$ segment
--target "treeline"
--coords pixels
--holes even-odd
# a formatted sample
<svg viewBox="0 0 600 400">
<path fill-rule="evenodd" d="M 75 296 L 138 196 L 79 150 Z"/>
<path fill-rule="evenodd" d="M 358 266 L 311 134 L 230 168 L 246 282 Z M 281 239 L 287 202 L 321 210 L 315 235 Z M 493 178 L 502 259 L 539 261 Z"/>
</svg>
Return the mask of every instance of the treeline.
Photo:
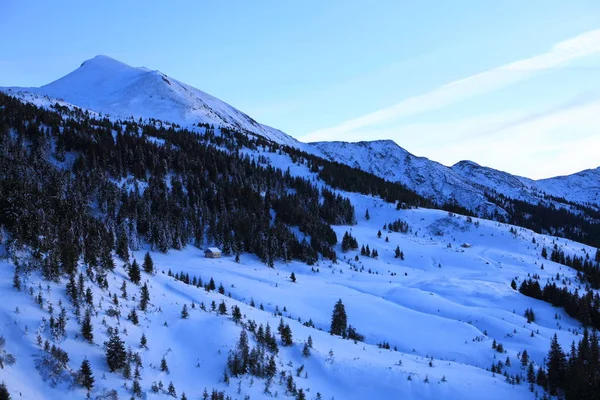
<svg viewBox="0 0 600 400">
<path fill-rule="evenodd" d="M 598 378 L 600 371 L 600 339 L 596 330 L 591 333 L 586 329 L 583 333 L 582 338 L 578 344 L 572 343 L 568 351 L 564 351 L 558 342 L 556 334 L 553 338 L 546 362 L 547 368 L 546 372 L 537 374 L 537 383 L 544 387 L 552 396 L 558 396 L 567 400 L 593 399 L 600 399 L 600 382 Z"/>
<path fill-rule="evenodd" d="M 486 193 L 486 199 L 507 211 L 508 216 L 504 216 L 497 213 L 486 217 L 499 221 L 520 226 L 538 232 L 566 238 L 596 247 L 600 247 L 600 212 L 591 208 L 567 202 L 570 207 L 578 210 L 573 212 L 564 207 L 558 207 L 552 203 L 546 203 L 531 204 L 521 200 L 510 198 L 498 193 L 490 194 Z"/>
<path fill-rule="evenodd" d="M 597 249 L 593 262 L 588 253 L 586 253 L 586 257 L 573 255 L 574 256 L 566 255 L 563 250 L 559 249 L 557 244 L 555 244 L 550 255 L 550 260 L 572 268 L 578 271 L 578 278 L 583 282 L 588 283 L 593 289 L 600 289 L 600 249 Z M 541 253 L 542 257 L 548 258 L 548 252 L 545 246 L 543 247 Z"/>
<path fill-rule="evenodd" d="M 530 278 L 523 281 L 519 287 L 519 292 L 527 296 L 548 302 L 556 307 L 562 307 L 568 315 L 579 321 L 585 326 L 592 327 L 600 330 L 600 295 L 592 290 L 588 290 L 585 294 L 580 295 L 577 288 L 572 294 L 566 286 L 559 288 L 555 282 L 548 283 L 542 288 L 538 281 Z"/>
<path fill-rule="evenodd" d="M 251 147 L 268 144 L 262 139 L 252 139 L 241 133 L 221 130 L 219 136 L 209 127 L 202 133 L 131 121 L 112 122 L 107 119 L 95 119 L 80 111 L 70 111 L 65 115 L 26 104 L 0 93 L 0 226 L 9 232 L 8 252 L 12 254 L 17 250 L 26 247 L 33 251 L 33 266 L 45 270 L 46 278 L 55 279 L 62 273 L 72 274 L 80 257 L 90 266 L 110 269 L 110 255 L 113 250 L 136 249 L 145 241 L 158 250 L 179 249 L 189 244 L 200 246 L 211 243 L 221 246 L 224 254 L 253 253 L 271 267 L 276 259 L 315 262 L 320 254 L 334 260 L 337 237 L 329 224 L 355 224 L 354 210 L 349 200 L 327 189 L 318 189 L 310 181 L 261 163 L 236 151 L 242 142 Z M 302 240 L 290 228 L 297 227 L 311 240 Z M 233 152 L 219 150 L 212 142 Z"/>
</svg>

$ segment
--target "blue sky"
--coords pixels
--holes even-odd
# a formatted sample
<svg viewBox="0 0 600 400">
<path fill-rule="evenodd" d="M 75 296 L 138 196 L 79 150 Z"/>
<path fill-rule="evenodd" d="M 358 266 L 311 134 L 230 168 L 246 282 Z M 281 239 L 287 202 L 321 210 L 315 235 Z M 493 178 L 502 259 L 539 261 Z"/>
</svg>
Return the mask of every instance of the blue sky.
<svg viewBox="0 0 600 400">
<path fill-rule="evenodd" d="M 600 166 L 600 128 L 600 58 L 600 1 L 529 0 L 379 1 L 176 1 L 167 3 L 132 1 L 54 1 L 2 0 L 0 10 L 0 86 L 39 86 L 61 77 L 95 55 L 103 53 L 133 66 L 143 66 L 160 71 L 224 100 L 262 122 L 278 128 L 302 140 L 352 140 L 391 139 L 414 154 L 428 157 L 448 165 L 463 159 L 533 178 L 542 178 Z"/>
</svg>

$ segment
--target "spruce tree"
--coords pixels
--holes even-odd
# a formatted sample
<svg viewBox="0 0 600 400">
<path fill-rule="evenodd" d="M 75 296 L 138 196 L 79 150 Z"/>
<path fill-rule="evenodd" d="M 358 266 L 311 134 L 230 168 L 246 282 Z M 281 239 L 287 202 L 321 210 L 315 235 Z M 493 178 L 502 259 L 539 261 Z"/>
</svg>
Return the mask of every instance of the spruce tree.
<svg viewBox="0 0 600 400">
<path fill-rule="evenodd" d="M 134 379 L 133 383 L 132 384 L 132 394 L 137 397 L 139 398 L 142 397 L 142 389 L 138 379 Z"/>
<path fill-rule="evenodd" d="M 181 313 L 181 318 L 183 319 L 187 319 L 189 317 L 189 313 L 187 308 L 187 304 L 184 304 Z"/>
<path fill-rule="evenodd" d="M 106 345 L 105 353 L 108 366 L 110 371 L 113 372 L 122 368 L 126 365 L 127 355 L 124 343 L 120 338 L 117 331 L 114 331 Z"/>
<path fill-rule="evenodd" d="M 310 350 L 310 348 L 307 342 L 305 342 L 303 346 L 302 355 L 305 357 L 310 357 L 311 353 Z"/>
<path fill-rule="evenodd" d="M 82 336 L 87 342 L 92 343 L 93 343 L 93 337 L 94 339 L 93 330 L 93 326 L 91 322 L 91 311 L 87 308 L 83 319 L 81 325 L 81 332 Z"/>
<path fill-rule="evenodd" d="M 290 280 L 294 283 L 296 282 L 296 277 L 294 272 L 292 272 L 290 276 Z"/>
<path fill-rule="evenodd" d="M 163 357 L 161 360 L 160 368 L 162 372 L 164 372 L 169 373 L 169 369 L 167 363 L 167 362 L 164 356 Z"/>
<path fill-rule="evenodd" d="M 567 362 L 566 357 L 558 341 L 557 335 L 555 334 L 552 340 L 549 352 L 547 358 L 547 379 L 549 391 L 551 395 L 557 395 L 559 388 L 562 388 L 566 380 L 567 366 Z"/>
<path fill-rule="evenodd" d="M 11 400 L 10 392 L 9 392 L 5 383 L 3 382 L 1 383 L 0 384 L 0 400 Z"/>
<path fill-rule="evenodd" d="M 149 252 L 148 251 L 145 255 L 144 259 L 143 266 L 144 271 L 148 274 L 153 274 L 154 272 L 154 266 L 153 261 Z"/>
<path fill-rule="evenodd" d="M 128 276 L 131 282 L 135 284 L 139 284 L 141 279 L 141 272 L 138 264 L 136 260 L 134 259 L 130 266 L 128 270 Z"/>
<path fill-rule="evenodd" d="M 144 333 L 143 333 L 140 339 L 140 347 L 143 348 L 147 349 L 147 339 Z"/>
<path fill-rule="evenodd" d="M 90 391 L 94 386 L 95 381 L 89 360 L 86 357 L 82 362 L 77 375 L 77 382 L 83 387 Z"/>
<path fill-rule="evenodd" d="M 170 382 L 168 388 L 167 392 L 170 396 L 175 397 L 177 397 L 175 388 L 172 382 Z"/>
<path fill-rule="evenodd" d="M 346 336 L 347 324 L 347 317 L 344 305 L 340 298 L 336 304 L 335 304 L 331 320 L 330 332 L 332 335 L 336 335 L 344 337 Z"/>
<path fill-rule="evenodd" d="M 147 307 L 149 302 L 150 297 L 149 290 L 146 283 L 145 282 L 140 291 L 140 296 L 139 309 L 144 312 L 147 311 Z"/>
</svg>

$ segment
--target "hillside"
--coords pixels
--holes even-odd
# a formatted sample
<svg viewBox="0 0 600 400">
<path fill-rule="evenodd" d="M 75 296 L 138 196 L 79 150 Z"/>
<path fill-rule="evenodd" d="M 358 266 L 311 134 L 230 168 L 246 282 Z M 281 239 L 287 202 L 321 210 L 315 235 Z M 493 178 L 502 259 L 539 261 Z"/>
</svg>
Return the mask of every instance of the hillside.
<svg viewBox="0 0 600 400">
<path fill-rule="evenodd" d="M 43 399 L 84 398 L 86 394 L 75 374 L 86 357 L 95 378 L 91 398 L 127 398 L 137 393 L 146 398 L 167 398 L 171 382 L 177 398 L 202 398 L 205 387 L 209 398 L 363 399 L 368 398 L 454 399 L 507 398 L 531 399 L 544 392 L 544 381 L 527 382 L 529 368 L 546 371 L 545 359 L 554 334 L 564 349 L 580 338 L 583 326 L 599 327 L 598 278 L 573 260 L 600 260 L 595 248 L 508 225 L 417 206 L 428 202 L 406 188 L 337 164 L 223 127 L 172 130 L 157 123 L 148 124 L 95 118 L 76 108 L 62 105 L 38 108 L 0 94 L 0 211 L 1 286 L 7 300 L 1 304 L 0 335 L 6 339 L 0 355 L 13 354 L 17 362 L 4 364 L 0 377 L 14 398 Z M 565 293 L 580 293 L 553 305 L 528 288 L 528 279 L 563 286 Z M 336 301 L 343 301 L 348 325 L 342 336 L 353 334 L 355 341 L 328 333 Z M 104 343 L 113 339 L 132 351 L 112 372 Z M 226 255 L 214 260 L 203 258 L 202 249 L 209 245 L 219 245 Z M 243 330 L 248 338 L 248 354 L 238 340 Z M 356 240 L 357 248 L 348 248 L 347 233 Z M 144 284 L 149 293 L 148 305 L 142 306 Z M 94 335 L 84 335 L 88 318 Z M 586 313 L 569 306 L 575 299 Z M 149 269 L 145 257 L 147 251 L 154 264 Z M 147 348 L 139 346 L 143 334 L 147 340 Z M 552 250 L 551 261 L 541 255 Z"/>
<path fill-rule="evenodd" d="M 367 142 L 316 142 L 309 144 L 326 157 L 364 170 L 389 180 L 399 182 L 414 190 L 423 196 L 451 201 L 455 200 L 461 205 L 481 215 L 489 215 L 493 212 L 504 213 L 490 202 L 486 193 L 496 193 L 533 204 L 552 198 L 565 200 L 591 206 L 597 209 L 600 207 L 600 169 L 582 171 L 573 175 L 536 180 L 515 176 L 508 173 L 479 165 L 471 161 L 461 161 L 449 167 L 423 157 L 414 156 L 391 140 L 380 140 Z"/>
</svg>

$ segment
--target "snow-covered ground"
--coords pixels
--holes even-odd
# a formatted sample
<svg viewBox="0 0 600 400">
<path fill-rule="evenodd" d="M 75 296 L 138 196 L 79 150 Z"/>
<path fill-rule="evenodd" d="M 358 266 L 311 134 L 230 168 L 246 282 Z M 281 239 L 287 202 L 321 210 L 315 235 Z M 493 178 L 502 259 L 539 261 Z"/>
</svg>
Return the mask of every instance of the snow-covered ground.
<svg viewBox="0 0 600 400">
<path fill-rule="evenodd" d="M 334 227 L 340 238 L 347 230 L 363 244 L 379 252 L 378 260 L 359 255 L 359 262 L 354 260 L 359 251 L 339 252 L 339 263 L 321 262 L 312 267 L 297 262 L 276 264 L 273 270 L 246 253 L 237 264 L 231 257 L 205 259 L 201 250 L 191 247 L 165 254 L 151 253 L 158 271 L 156 276 L 142 275 L 150 288 L 152 305 L 146 314 L 140 312 L 140 326 L 135 326 L 124 318 L 139 299 L 139 287 L 127 282 L 128 301 L 120 298 L 120 287 L 126 275 L 118 259 L 116 273 L 109 275 L 110 290 L 104 292 L 92 285 L 97 314 L 94 318 L 94 346 L 77 337 L 79 326 L 70 312 L 66 339 L 59 345 L 70 353 L 70 367 L 76 370 L 85 356 L 91 361 L 96 380 L 95 396 L 105 388 L 118 388 L 123 399 L 129 392 L 121 375 L 108 372 L 102 345 L 107 338 L 103 321 L 119 328 L 126 343 L 141 354 L 144 366 L 141 383 L 148 398 L 162 398 L 148 389 L 153 382 L 174 383 L 179 395 L 184 391 L 189 398 L 200 398 L 205 387 L 226 391 L 235 398 L 265 398 L 263 380 L 243 378 L 239 394 L 237 378 L 228 385 L 222 382 L 228 351 L 234 347 L 241 329 L 229 317 L 199 310 L 199 304 L 226 301 L 228 308 L 238 304 L 245 318 L 276 328 L 280 319 L 273 314 L 279 309 L 293 330 L 294 346 L 279 348 L 279 369 L 294 372 L 303 364 L 305 372 L 295 382 L 312 400 L 319 391 L 324 399 L 406 398 L 427 399 L 534 398 L 525 384 L 513 386 L 486 370 L 495 362 L 511 357 L 511 374 L 521 369 L 516 354 L 526 349 L 534 361 L 541 364 L 555 332 L 564 346 L 568 346 L 580 324 L 548 304 L 523 296 L 509 286 L 513 278 L 525 279 L 529 274 L 539 273 L 542 282 L 559 274 L 574 281 L 574 270 L 540 259 L 541 246 L 557 241 L 568 254 L 592 249 L 570 241 L 543 236 L 518 228 L 514 235 L 509 226 L 485 220 L 468 222 L 466 218 L 435 210 L 397 210 L 391 205 L 363 195 L 350 195 L 357 210 L 358 225 Z M 17 363 L 0 371 L 0 380 L 8 382 L 15 398 L 38 399 L 84 398 L 84 391 L 63 383 L 51 389 L 35 371 L 34 361 L 40 350 L 35 342 L 37 334 L 49 338 L 41 320 L 50 318 L 46 307 L 50 301 L 57 311 L 59 301 L 68 306 L 64 287 L 30 276 L 22 293 L 12 289 L 12 267 L 3 261 L 0 271 L 0 287 L 5 299 L 0 306 L 0 334 L 7 339 L 6 350 L 17 356 Z M 334 303 L 340 298 L 345 305 L 349 323 L 365 336 L 365 343 L 355 343 L 327 334 Z M 225 286 L 226 296 L 190 286 L 166 276 L 169 269 L 174 273 L 184 272 Z M 379 239 L 377 231 L 399 217 L 408 223 L 412 231 L 404 234 L 384 231 Z M 105 314 L 111 303 L 110 292 L 119 295 L 120 321 Z M 310 334 L 315 344 L 311 356 L 304 359 L 300 350 Z M 528 324 L 522 313 L 531 306 L 536 314 L 536 322 Z M 498 354 L 491 346 L 493 339 L 505 346 L 506 354 Z M 285 384 L 271 386 L 272 393 L 284 398 Z M 157 366 L 165 355 L 171 372 L 161 372 Z M 142 332 L 148 337 L 148 350 L 138 349 Z M 401 247 L 406 260 L 394 259 L 395 246 Z M 180 319 L 183 304 L 188 304 L 190 319 Z M 41 292 L 45 306 L 41 310 L 34 299 Z M 315 328 L 304 327 L 299 321 L 313 320 Z M 379 349 L 377 343 L 388 342 L 393 350 Z M 141 263 L 145 250 L 135 252 L 135 258 Z M 293 271 L 298 279 L 294 284 L 289 277 Z M 370 220 L 363 218 L 368 208 Z"/>
</svg>

